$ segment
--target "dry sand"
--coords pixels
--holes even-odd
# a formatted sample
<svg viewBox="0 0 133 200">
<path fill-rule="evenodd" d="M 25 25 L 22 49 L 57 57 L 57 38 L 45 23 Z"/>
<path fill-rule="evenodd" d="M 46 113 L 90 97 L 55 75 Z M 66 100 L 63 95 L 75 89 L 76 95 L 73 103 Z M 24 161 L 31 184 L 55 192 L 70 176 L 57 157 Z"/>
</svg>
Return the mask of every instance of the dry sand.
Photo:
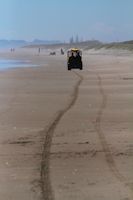
<svg viewBox="0 0 133 200">
<path fill-rule="evenodd" d="M 37 200 L 41 199 L 48 200 L 133 200 L 133 58 L 131 54 L 127 52 L 122 52 L 92 51 L 84 52 L 83 57 L 84 67 L 83 71 L 75 70 L 67 71 L 66 62 L 66 56 L 50 56 L 44 50 L 39 56 L 36 49 L 28 50 L 21 49 L 14 52 L 0 53 L 0 58 L 10 58 L 30 60 L 39 67 L 33 67 L 12 69 L 0 72 L 0 176 L 0 200 Z"/>
</svg>

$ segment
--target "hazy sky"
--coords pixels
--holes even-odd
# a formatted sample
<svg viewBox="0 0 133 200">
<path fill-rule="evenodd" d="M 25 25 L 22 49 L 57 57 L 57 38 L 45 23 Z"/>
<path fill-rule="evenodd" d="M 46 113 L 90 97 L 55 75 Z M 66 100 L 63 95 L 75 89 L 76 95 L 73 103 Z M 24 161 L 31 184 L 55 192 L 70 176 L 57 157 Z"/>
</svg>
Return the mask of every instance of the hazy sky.
<svg viewBox="0 0 133 200">
<path fill-rule="evenodd" d="M 68 41 L 71 36 L 76 36 L 77 34 L 80 38 L 87 39 L 97 39 L 103 41 L 114 41 L 129 40 L 133 39 L 133 0 L 0 0 L 0 39 L 20 39 L 31 40 L 37 38 L 39 39 L 54 40 Z"/>
</svg>

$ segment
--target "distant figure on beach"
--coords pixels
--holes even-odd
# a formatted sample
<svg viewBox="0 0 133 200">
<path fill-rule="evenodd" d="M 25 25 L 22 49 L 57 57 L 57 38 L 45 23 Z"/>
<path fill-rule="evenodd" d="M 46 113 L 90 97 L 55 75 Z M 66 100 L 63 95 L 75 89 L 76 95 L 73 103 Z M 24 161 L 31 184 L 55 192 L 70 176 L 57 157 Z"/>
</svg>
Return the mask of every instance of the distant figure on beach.
<svg viewBox="0 0 133 200">
<path fill-rule="evenodd" d="M 61 49 L 61 55 L 64 55 L 64 52 L 62 48 Z"/>
<path fill-rule="evenodd" d="M 39 47 L 38 52 L 40 54 L 41 49 Z"/>
<path fill-rule="evenodd" d="M 13 52 L 16 50 L 13 48 L 11 48 L 10 51 Z"/>
</svg>

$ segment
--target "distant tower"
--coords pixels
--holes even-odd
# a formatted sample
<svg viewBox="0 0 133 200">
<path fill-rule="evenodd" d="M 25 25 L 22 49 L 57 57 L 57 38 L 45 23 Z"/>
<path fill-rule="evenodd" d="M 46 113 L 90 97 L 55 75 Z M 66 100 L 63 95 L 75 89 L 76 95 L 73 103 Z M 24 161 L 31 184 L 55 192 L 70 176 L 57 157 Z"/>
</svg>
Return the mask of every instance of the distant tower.
<svg viewBox="0 0 133 200">
<path fill-rule="evenodd" d="M 75 43 L 79 43 L 79 38 L 77 34 L 75 41 Z"/>
</svg>

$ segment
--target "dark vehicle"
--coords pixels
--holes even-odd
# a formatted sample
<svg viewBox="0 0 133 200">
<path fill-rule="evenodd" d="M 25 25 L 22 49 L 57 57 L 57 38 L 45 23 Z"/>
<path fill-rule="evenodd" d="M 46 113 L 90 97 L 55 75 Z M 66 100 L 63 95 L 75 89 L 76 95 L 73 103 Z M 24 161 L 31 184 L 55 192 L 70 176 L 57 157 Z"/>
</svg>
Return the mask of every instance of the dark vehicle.
<svg viewBox="0 0 133 200">
<path fill-rule="evenodd" d="M 74 48 L 73 48 L 67 51 L 67 59 L 68 57 L 67 64 L 68 70 L 72 70 L 70 69 L 75 68 L 82 70 L 83 69 L 82 58 L 82 54 L 81 50 Z"/>
<path fill-rule="evenodd" d="M 54 52 L 50 52 L 49 56 L 50 55 L 56 55 L 56 54 L 55 50 Z"/>
</svg>

